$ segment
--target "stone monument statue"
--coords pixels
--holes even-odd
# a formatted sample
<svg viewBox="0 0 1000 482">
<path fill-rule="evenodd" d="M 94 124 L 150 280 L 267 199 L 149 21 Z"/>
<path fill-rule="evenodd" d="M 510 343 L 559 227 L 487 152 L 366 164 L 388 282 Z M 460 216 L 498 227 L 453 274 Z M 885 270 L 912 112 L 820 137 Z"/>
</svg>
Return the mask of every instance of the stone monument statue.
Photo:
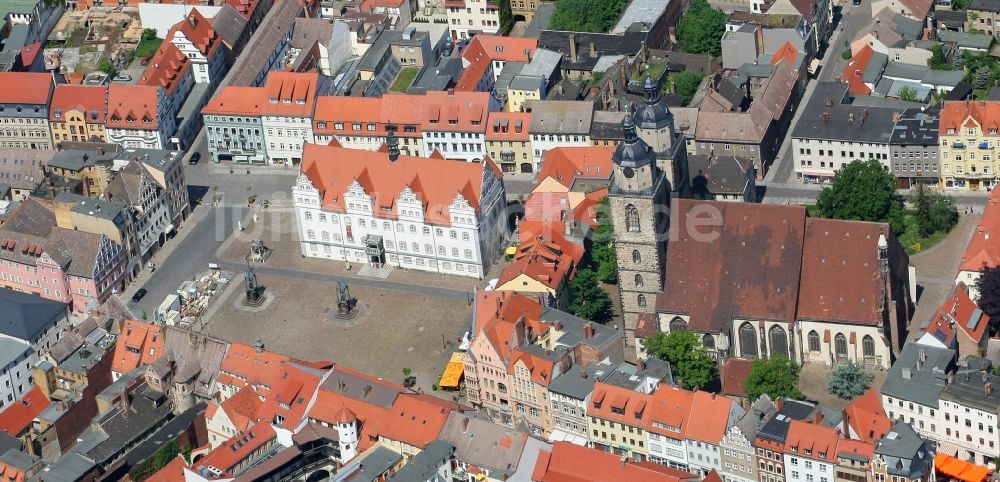
<svg viewBox="0 0 1000 482">
<path fill-rule="evenodd" d="M 263 297 L 261 292 L 261 288 L 258 283 L 254 269 L 248 264 L 245 274 L 246 296 L 244 300 L 244 305 L 251 306 L 259 306 L 263 301 Z"/>
<path fill-rule="evenodd" d="M 357 309 L 350 295 L 348 284 L 344 281 L 338 281 L 337 286 L 338 296 L 336 317 L 340 319 L 352 319 L 357 313 Z"/>
</svg>

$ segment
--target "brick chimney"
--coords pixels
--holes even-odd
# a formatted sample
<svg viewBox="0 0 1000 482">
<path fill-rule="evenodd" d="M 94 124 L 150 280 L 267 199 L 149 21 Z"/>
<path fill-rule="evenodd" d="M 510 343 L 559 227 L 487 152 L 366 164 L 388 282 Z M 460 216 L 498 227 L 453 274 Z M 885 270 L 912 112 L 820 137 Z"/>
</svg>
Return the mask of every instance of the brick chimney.
<svg viewBox="0 0 1000 482">
<path fill-rule="evenodd" d="M 584 338 L 589 338 L 593 337 L 594 333 L 594 327 L 593 329 L 592 323 L 588 322 L 583 326 Z"/>
<path fill-rule="evenodd" d="M 577 60 L 577 52 L 576 37 L 575 33 L 570 33 L 568 37 L 570 52 L 570 57 L 571 61 L 575 63 Z"/>
<path fill-rule="evenodd" d="M 781 411 L 783 407 L 783 399 L 781 398 L 776 398 L 778 399 L 774 400 L 774 404 L 776 411 Z"/>
</svg>

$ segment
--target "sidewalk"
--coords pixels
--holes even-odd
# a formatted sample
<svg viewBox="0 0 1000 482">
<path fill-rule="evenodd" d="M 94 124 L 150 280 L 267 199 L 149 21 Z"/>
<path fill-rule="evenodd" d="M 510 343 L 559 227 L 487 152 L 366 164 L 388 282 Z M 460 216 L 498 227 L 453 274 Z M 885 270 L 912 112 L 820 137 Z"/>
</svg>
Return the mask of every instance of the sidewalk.
<svg viewBox="0 0 1000 482">
<path fill-rule="evenodd" d="M 193 227 L 202 222 L 207 215 L 210 206 L 200 206 L 192 211 L 192 214 L 180 225 L 176 227 L 177 233 L 172 239 L 166 241 L 162 248 L 155 253 L 153 257 L 147 262 L 147 267 L 141 270 L 139 274 L 119 295 L 123 302 L 129 300 L 134 293 L 146 283 L 153 274 L 148 268 L 150 263 L 158 266 L 170 256 L 190 233 Z"/>
</svg>

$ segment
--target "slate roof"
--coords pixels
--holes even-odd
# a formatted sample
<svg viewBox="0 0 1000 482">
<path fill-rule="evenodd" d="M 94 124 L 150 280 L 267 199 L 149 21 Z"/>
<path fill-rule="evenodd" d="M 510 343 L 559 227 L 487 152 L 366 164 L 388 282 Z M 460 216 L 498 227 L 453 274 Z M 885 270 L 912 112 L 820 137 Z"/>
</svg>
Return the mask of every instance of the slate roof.
<svg viewBox="0 0 1000 482">
<path fill-rule="evenodd" d="M 938 407 L 940 393 L 946 380 L 946 373 L 952 366 L 955 355 L 955 351 L 912 343 L 907 343 L 902 349 L 895 362 L 890 368 L 887 376 L 880 390 L 883 395 L 899 399 L 916 402 L 929 407 Z M 918 368 L 918 360 L 922 355 L 925 359 Z"/>
<path fill-rule="evenodd" d="M 906 109 L 868 107 L 839 103 L 844 98 L 848 88 L 846 84 L 834 82 L 819 82 L 810 101 L 802 111 L 800 119 L 792 133 L 795 138 L 887 144 L 891 137 L 894 114 Z M 832 106 L 824 105 L 827 98 L 832 100 Z M 829 115 L 828 119 L 824 119 L 824 113 Z M 866 111 L 868 116 L 862 121 Z"/>
<path fill-rule="evenodd" d="M 420 452 L 411 458 L 407 464 L 397 472 L 391 479 L 395 482 L 425 482 L 429 480 L 436 480 L 435 475 L 440 467 L 447 464 L 453 448 L 446 442 L 438 440 L 433 442 L 428 445 Z"/>
<path fill-rule="evenodd" d="M 936 106 L 928 109 L 907 109 L 902 114 L 900 120 L 896 122 L 893 128 L 890 140 L 891 145 L 913 145 L 936 146 L 938 141 L 938 125 L 940 117 L 940 108 Z"/>
<path fill-rule="evenodd" d="M 722 156 L 688 155 L 688 162 L 692 193 L 693 199 L 714 199 L 713 195 L 730 194 L 742 194 L 747 184 L 747 170 L 753 168 L 753 161 L 749 159 L 743 159 L 733 156 Z"/>
<path fill-rule="evenodd" d="M 770 419 L 776 411 L 775 405 L 768 395 L 764 394 L 754 401 L 750 409 L 734 424 L 746 438 L 751 441 L 757 436 L 765 421 Z"/>
<path fill-rule="evenodd" d="M 0 334 L 22 340 L 31 341 L 42 335 L 44 331 L 55 325 L 62 317 L 66 316 L 67 308 L 66 304 L 45 299 L 35 295 L 22 293 L 7 289 L 0 289 Z"/>
<path fill-rule="evenodd" d="M 524 424 L 511 428 L 505 427 L 475 415 L 451 411 L 439 435 L 439 439 L 453 446 L 455 458 L 460 461 L 480 468 L 489 470 L 493 479 L 511 476 L 518 466 L 522 451 L 530 433 Z"/>
<path fill-rule="evenodd" d="M 561 67 L 565 70 L 592 71 L 602 55 L 626 55 L 630 57 L 636 55 L 642 47 L 647 35 L 647 32 L 630 31 L 620 35 L 597 33 L 571 32 L 548 30 L 543 30 L 540 34 L 537 47 L 559 52 L 563 55 Z M 575 39 L 577 55 L 576 59 L 572 59 L 570 48 L 570 34 Z M 596 56 L 591 56 L 591 44 L 596 52 Z"/>
<path fill-rule="evenodd" d="M 1000 13 L 1000 1 L 996 0 L 971 0 L 967 8 L 967 11 L 980 11 L 995 12 Z"/>
<path fill-rule="evenodd" d="M 212 19 L 213 27 L 216 31 L 223 42 L 230 46 L 235 46 L 237 42 L 242 35 L 247 25 L 247 19 L 240 14 L 235 8 L 227 3 Z"/>
<path fill-rule="evenodd" d="M 34 149 L 4 148 L 0 150 L 0 182 L 16 189 L 34 189 L 43 181 L 43 166 L 47 165 L 57 152 L 52 150 Z"/>
<path fill-rule="evenodd" d="M 932 462 L 932 455 L 923 439 L 917 434 L 911 426 L 901 420 L 897 420 L 890 432 L 875 444 L 874 454 L 885 457 L 889 474 L 911 478 L 913 474 L 919 474 L 923 472 L 923 467 Z"/>
<path fill-rule="evenodd" d="M 966 48 L 982 50 L 986 50 L 993 43 L 993 38 L 991 35 L 965 32 L 957 32 L 945 30 L 941 30 L 937 33 L 939 41 L 946 42 L 956 43 L 961 48 Z"/>
<path fill-rule="evenodd" d="M 576 134 L 589 135 L 593 118 L 594 106 L 593 102 L 587 101 L 534 101 L 530 104 L 532 116 L 530 130 L 531 134 Z"/>
<path fill-rule="evenodd" d="M 946 385 L 940 395 L 941 400 L 948 400 L 966 407 L 972 407 L 988 413 L 997 413 L 1000 406 L 1000 391 L 995 387 L 1000 387 L 1000 376 L 994 375 L 988 372 L 978 373 L 973 373 L 968 369 L 964 369 L 954 375 L 953 383 Z M 987 396 L 985 388 L 986 383 L 995 388 Z"/>
<path fill-rule="evenodd" d="M 296 18 L 304 10 L 301 2 L 277 2 L 268 12 L 243 51 L 228 77 L 228 85 L 239 86 L 254 86 L 258 77 L 265 68 L 270 57 L 284 37 L 292 27 Z"/>
<path fill-rule="evenodd" d="M 789 429 L 791 420 L 803 420 L 813 416 L 816 411 L 816 406 L 811 403 L 787 399 L 782 399 L 781 404 L 781 408 L 776 410 L 773 416 L 766 422 L 762 425 L 757 434 L 757 437 L 772 441 L 784 443 Z"/>
</svg>

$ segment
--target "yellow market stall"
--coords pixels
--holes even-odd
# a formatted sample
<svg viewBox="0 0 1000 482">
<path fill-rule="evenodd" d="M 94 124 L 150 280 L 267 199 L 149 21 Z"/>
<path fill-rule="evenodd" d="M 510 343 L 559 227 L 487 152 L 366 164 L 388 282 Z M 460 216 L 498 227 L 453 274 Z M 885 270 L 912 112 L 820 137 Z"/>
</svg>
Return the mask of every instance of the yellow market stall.
<svg viewBox="0 0 1000 482">
<path fill-rule="evenodd" d="M 456 390 L 460 388 L 461 383 L 464 372 L 463 352 L 453 353 L 440 378 L 439 387 L 443 389 L 447 389 Z"/>
</svg>

